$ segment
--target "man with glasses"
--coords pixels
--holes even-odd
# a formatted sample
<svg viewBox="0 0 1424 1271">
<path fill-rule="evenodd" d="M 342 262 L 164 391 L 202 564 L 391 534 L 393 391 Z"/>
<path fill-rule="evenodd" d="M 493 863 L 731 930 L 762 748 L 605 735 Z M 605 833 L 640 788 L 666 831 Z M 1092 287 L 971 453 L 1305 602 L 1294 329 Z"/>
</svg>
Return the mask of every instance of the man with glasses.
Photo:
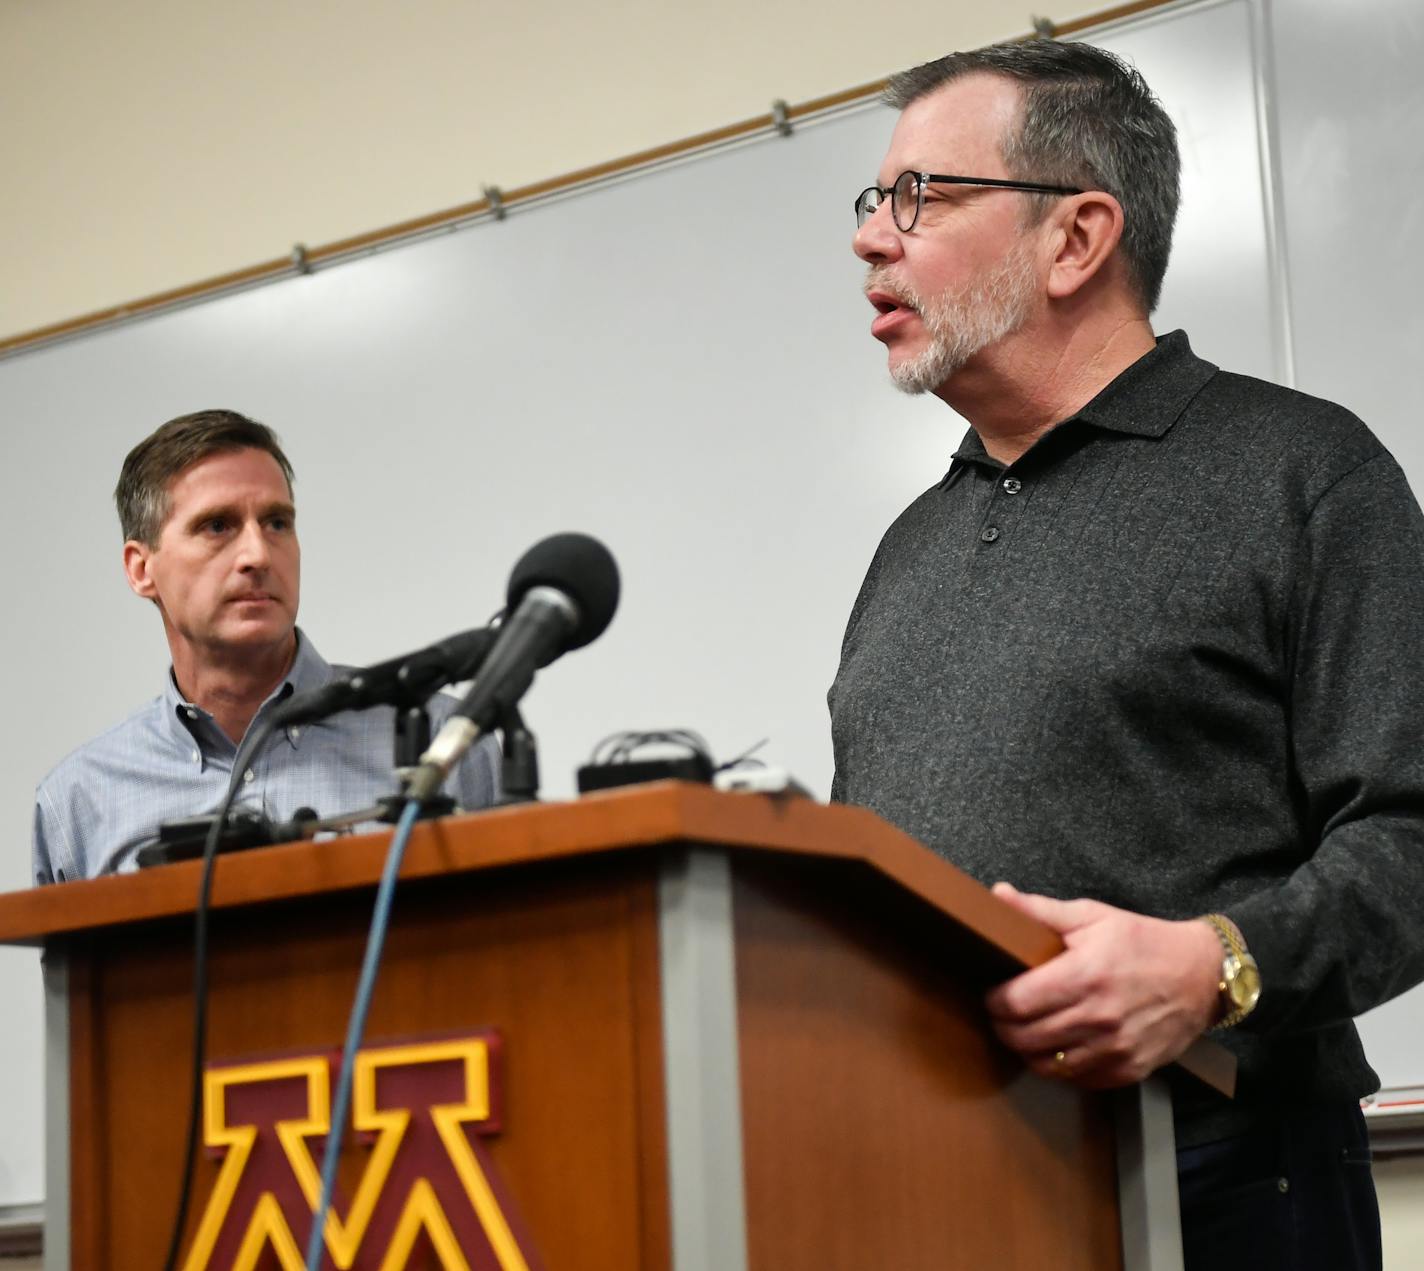
<svg viewBox="0 0 1424 1271">
<path fill-rule="evenodd" d="M 836 759 L 835 798 L 872 808 L 960 866 L 1063 935 L 1066 953 L 994 990 L 986 1001 L 997 1035 L 1040 1075 L 1098 1088 L 1128 1084 L 1169 1063 L 1210 1028 L 1240 1059 L 1239 1097 L 1230 1102 L 1172 1071 L 1187 1267 L 1379 1267 L 1379 1227 L 1359 1099 L 1378 1086 L 1350 1019 L 1424 976 L 1419 897 L 1424 896 L 1424 525 L 1401 470 L 1359 420 L 1331 404 L 1220 370 L 1194 356 L 1183 332 L 1156 337 L 1150 323 L 1169 256 L 1180 169 L 1173 126 L 1139 75 L 1113 56 L 1087 46 L 1038 41 L 952 55 L 892 78 L 887 99 L 902 111 L 876 182 L 856 199 L 855 251 L 869 267 L 865 289 L 898 388 L 936 394 L 971 424 L 946 476 L 901 514 L 880 544 L 851 615 L 830 700 Z"/>
</svg>

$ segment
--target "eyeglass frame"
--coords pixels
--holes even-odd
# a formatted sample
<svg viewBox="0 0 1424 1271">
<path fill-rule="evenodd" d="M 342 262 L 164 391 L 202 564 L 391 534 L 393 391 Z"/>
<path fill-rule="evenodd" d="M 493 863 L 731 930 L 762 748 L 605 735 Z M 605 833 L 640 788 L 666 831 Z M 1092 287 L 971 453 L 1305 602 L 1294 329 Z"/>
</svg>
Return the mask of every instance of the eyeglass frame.
<svg viewBox="0 0 1424 1271">
<path fill-rule="evenodd" d="M 888 197 L 893 224 L 903 233 L 910 233 L 917 223 L 923 207 L 925 185 L 933 183 L 1007 189 L 1063 195 L 1076 195 L 1086 192 L 1080 188 L 995 178 L 982 178 L 920 172 L 908 169 L 899 174 L 890 188 L 873 185 L 862 190 L 856 198 L 853 205 L 857 220 L 857 228 L 861 228 Z M 895 214 L 895 189 L 907 175 L 916 177 L 916 197 L 914 213 L 908 225 L 902 226 Z M 862 214 L 862 204 L 873 191 L 879 198 L 875 208 Z"/>
</svg>

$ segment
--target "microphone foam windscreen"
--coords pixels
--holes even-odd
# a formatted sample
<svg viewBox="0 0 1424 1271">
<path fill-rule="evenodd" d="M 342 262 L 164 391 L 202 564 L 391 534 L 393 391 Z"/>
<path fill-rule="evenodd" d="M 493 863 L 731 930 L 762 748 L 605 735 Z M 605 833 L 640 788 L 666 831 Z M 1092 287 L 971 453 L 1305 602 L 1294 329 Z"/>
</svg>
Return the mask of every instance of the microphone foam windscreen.
<svg viewBox="0 0 1424 1271">
<path fill-rule="evenodd" d="M 601 542 L 585 533 L 568 532 L 553 535 L 537 543 L 524 554 L 512 571 L 507 596 L 510 611 L 514 610 L 527 592 L 535 586 L 550 586 L 568 595 L 579 609 L 580 621 L 565 647 L 569 649 L 582 647 L 601 635 L 610 623 L 618 604 L 620 589 L 619 571 L 611 554 Z"/>
</svg>

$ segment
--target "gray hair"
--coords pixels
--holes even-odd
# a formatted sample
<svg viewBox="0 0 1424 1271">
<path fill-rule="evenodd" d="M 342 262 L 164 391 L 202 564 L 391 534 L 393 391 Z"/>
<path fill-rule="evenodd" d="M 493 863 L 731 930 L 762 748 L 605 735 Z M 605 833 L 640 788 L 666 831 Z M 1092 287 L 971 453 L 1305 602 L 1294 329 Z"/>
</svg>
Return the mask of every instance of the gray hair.
<svg viewBox="0 0 1424 1271">
<path fill-rule="evenodd" d="M 172 419 L 162 425 L 130 451 L 125 459 L 114 495 L 125 541 L 134 540 L 155 548 L 169 513 L 169 486 L 178 475 L 200 461 L 216 454 L 257 448 L 271 455 L 282 470 L 290 495 L 294 472 L 274 433 L 269 427 L 231 410 L 206 410 Z"/>
<path fill-rule="evenodd" d="M 1108 192 L 1122 205 L 1125 223 L 1120 248 L 1132 285 L 1149 314 L 1156 307 L 1168 262 L 1179 199 L 1180 162 L 1174 125 L 1139 72 L 1116 55 L 1091 45 L 1039 39 L 951 54 L 892 76 L 886 87 L 884 99 L 899 110 L 965 74 L 986 73 L 1008 77 L 1021 85 L 1022 107 L 1016 134 L 1001 139 L 1001 155 L 1013 178 Z M 1033 219 L 1041 219 L 1054 204 L 1053 196 L 1030 195 Z"/>
</svg>

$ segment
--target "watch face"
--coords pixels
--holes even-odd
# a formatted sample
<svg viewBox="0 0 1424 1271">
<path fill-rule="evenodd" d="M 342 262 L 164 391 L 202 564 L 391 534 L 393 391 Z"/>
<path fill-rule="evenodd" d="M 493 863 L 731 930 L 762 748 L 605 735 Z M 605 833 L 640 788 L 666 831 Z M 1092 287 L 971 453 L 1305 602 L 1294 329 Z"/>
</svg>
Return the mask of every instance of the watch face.
<svg viewBox="0 0 1424 1271">
<path fill-rule="evenodd" d="M 1233 1007 L 1244 1014 L 1254 1008 L 1260 996 L 1261 986 L 1259 971 L 1253 959 L 1249 957 L 1243 960 L 1228 957 L 1224 970 L 1227 992 Z"/>
</svg>

